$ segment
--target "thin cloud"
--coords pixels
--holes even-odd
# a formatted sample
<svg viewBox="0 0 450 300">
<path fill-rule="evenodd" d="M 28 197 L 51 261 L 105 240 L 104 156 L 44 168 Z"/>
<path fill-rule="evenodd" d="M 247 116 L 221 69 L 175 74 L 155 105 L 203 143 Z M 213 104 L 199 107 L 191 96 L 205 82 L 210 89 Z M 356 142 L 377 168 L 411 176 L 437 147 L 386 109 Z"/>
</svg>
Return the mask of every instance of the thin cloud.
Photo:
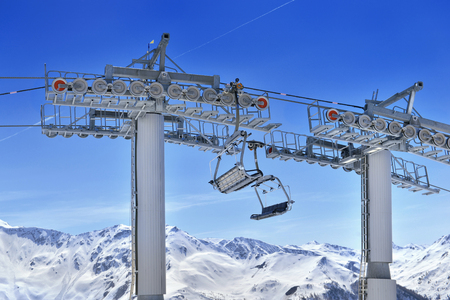
<svg viewBox="0 0 450 300">
<path fill-rule="evenodd" d="M 221 35 L 214 38 L 200 45 L 181 54 L 175 57 L 174 59 L 176 59 L 186 54 L 196 50 L 213 42 L 237 30 L 242 27 L 251 23 L 275 11 L 285 6 L 286 5 L 291 3 L 295 1 L 296 0 L 291 0 L 287 2 L 263 14 L 257 17 L 238 26 Z"/>
</svg>

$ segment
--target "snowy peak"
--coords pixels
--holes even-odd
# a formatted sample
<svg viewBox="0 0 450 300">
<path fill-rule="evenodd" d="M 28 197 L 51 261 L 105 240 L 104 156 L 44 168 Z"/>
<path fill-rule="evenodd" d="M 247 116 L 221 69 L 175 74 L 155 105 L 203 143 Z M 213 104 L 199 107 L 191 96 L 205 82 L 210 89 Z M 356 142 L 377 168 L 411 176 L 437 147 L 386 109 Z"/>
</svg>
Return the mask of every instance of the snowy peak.
<svg viewBox="0 0 450 300">
<path fill-rule="evenodd" d="M 325 243 L 311 242 L 301 246 L 291 245 L 283 247 L 244 237 L 239 237 L 232 240 L 218 239 L 198 239 L 174 226 L 166 226 L 167 300 L 184 299 L 280 299 L 287 300 L 310 299 L 357 299 L 357 286 L 359 271 L 359 253 L 353 249 Z M 131 232 L 129 226 L 119 225 L 74 236 L 57 231 L 37 228 L 13 227 L 1 220 L 0 230 L 0 299 L 28 299 L 32 296 L 41 299 L 89 299 L 124 300 L 129 298 L 131 276 Z M 392 277 L 403 287 L 398 287 L 397 299 L 404 300 L 424 299 L 419 294 L 431 300 L 442 299 L 449 296 L 450 260 L 450 236 L 444 236 L 428 247 L 411 244 L 403 247 L 393 245 L 395 258 L 391 268 Z"/>
<path fill-rule="evenodd" d="M 265 243 L 257 240 L 240 237 L 228 242 L 223 246 L 229 251 L 229 255 L 237 259 L 250 259 L 254 258 L 257 259 L 262 256 L 282 251 L 281 247 Z"/>
<path fill-rule="evenodd" d="M 305 245 L 312 245 L 310 246 L 320 245 L 320 243 L 314 240 L 309 242 Z"/>
<path fill-rule="evenodd" d="M 11 227 L 8 223 L 2 220 L 0 220 L 0 227 Z"/>
<path fill-rule="evenodd" d="M 30 227 L 10 227 L 0 226 L 0 268 L 3 272 L 0 276 L 0 299 L 120 299 L 129 288 L 129 281 L 131 262 L 129 237 L 131 231 L 125 226 L 119 225 L 98 231 L 90 232 L 74 236 L 57 231 Z"/>
<path fill-rule="evenodd" d="M 237 237 L 231 240 L 211 238 L 203 239 L 198 239 L 184 231 L 181 230 L 173 226 L 166 226 L 166 238 L 167 252 L 173 254 L 180 253 L 184 256 L 192 255 L 204 251 L 213 251 L 231 256 L 231 258 L 243 260 L 258 259 L 264 256 L 276 253 L 282 253 L 301 254 L 309 256 L 317 256 L 318 254 L 312 251 L 306 250 L 301 247 L 292 245 L 283 247 L 266 243 L 265 242 L 253 239 L 241 237 Z M 174 247 L 170 247 L 174 245 L 177 250 L 173 251 Z"/>
<path fill-rule="evenodd" d="M 431 299 L 441 299 L 450 297 L 450 260 L 449 256 L 450 248 L 450 234 L 442 237 L 430 246 L 420 246 L 412 244 L 402 247 L 394 247 L 394 262 L 392 265 L 392 275 L 400 285 L 407 287 L 417 294 L 426 295 Z"/>
<path fill-rule="evenodd" d="M 28 239 L 34 243 L 38 245 L 46 245 L 55 246 L 58 248 L 62 246 L 66 241 L 70 240 L 70 235 L 58 231 L 52 230 L 41 229 L 32 227 L 29 228 L 25 227 L 14 227 L 8 226 L 10 227 L 1 227 L 0 229 L 4 232 L 9 235 L 15 235 L 19 238 L 23 238 Z"/>
<path fill-rule="evenodd" d="M 445 245 L 450 245 L 450 235 L 446 235 L 442 237 L 437 241 L 436 240 L 435 244 L 438 244 L 442 246 Z"/>
<path fill-rule="evenodd" d="M 248 238 L 239 237 L 232 240 L 216 239 L 198 239 L 175 227 L 167 227 L 168 257 L 168 275 L 173 285 L 181 288 L 172 291 L 170 299 L 178 299 L 182 297 L 194 297 L 199 293 L 207 299 L 232 299 L 238 295 L 242 298 L 260 299 L 357 299 L 357 285 L 360 263 L 359 251 L 349 248 L 326 243 L 310 242 L 302 246 L 290 245 L 283 247 Z M 444 264 L 449 258 L 450 247 L 448 241 L 449 237 L 445 236 L 431 246 L 409 244 L 402 247 L 393 244 L 395 258 L 391 268 L 394 279 L 401 285 L 398 289 L 398 299 L 424 299 L 420 295 L 429 296 L 429 299 L 435 300 L 442 296 L 450 295 L 447 291 L 450 265 Z M 249 291 L 246 286 L 253 286 Z"/>
<path fill-rule="evenodd" d="M 0 220 L 0 227 L 9 228 L 20 228 L 16 226 L 12 226 L 8 223 L 2 220 Z"/>
<path fill-rule="evenodd" d="M 124 225 L 118 225 L 101 230 L 80 234 L 75 236 L 54 230 L 36 228 L 34 227 L 14 227 L 7 225 L 9 226 L 0 226 L 0 230 L 9 235 L 15 235 L 20 238 L 26 238 L 38 245 L 45 245 L 54 246 L 57 248 L 64 246 L 68 247 L 72 245 L 85 242 L 88 243 L 91 241 L 98 239 L 119 239 L 131 236 L 131 232 L 129 227 Z"/>
<path fill-rule="evenodd" d="M 408 250 L 406 251 L 413 250 L 423 250 L 428 247 L 427 246 L 414 244 L 411 243 L 404 246 L 399 246 L 393 243 L 392 243 L 394 252 L 395 251 L 397 251 Z"/>
</svg>

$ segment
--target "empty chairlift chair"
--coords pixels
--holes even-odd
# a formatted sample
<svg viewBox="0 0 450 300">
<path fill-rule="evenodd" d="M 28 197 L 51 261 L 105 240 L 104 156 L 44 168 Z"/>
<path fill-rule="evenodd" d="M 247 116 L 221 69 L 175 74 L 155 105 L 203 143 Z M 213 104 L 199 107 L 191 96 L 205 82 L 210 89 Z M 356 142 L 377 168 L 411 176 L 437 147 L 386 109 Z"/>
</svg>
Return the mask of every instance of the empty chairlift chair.
<svg viewBox="0 0 450 300">
<path fill-rule="evenodd" d="M 241 189 L 253 183 L 263 176 L 263 174 L 256 164 L 256 169 L 248 170 L 244 168 L 243 160 L 246 144 L 248 134 L 244 131 L 240 131 L 234 133 L 230 138 L 230 142 L 227 143 L 227 146 L 222 153 L 218 155 L 217 160 L 218 160 L 213 178 L 210 182 L 213 186 L 216 189 L 223 193 L 227 194 Z M 234 151 L 235 149 L 242 141 L 242 147 L 240 151 L 240 160 L 236 162 L 235 166 L 222 175 L 218 177 L 217 176 L 222 154 L 228 151 L 229 152 Z M 256 152 L 255 154 L 255 161 L 256 159 Z"/>
<path fill-rule="evenodd" d="M 250 219 L 259 220 L 283 214 L 290 210 L 293 203 L 285 188 L 277 177 L 270 175 L 264 176 L 258 165 L 256 148 L 265 146 L 264 144 L 256 141 L 247 141 L 248 134 L 244 131 L 237 131 L 229 139 L 225 148 L 217 157 L 217 164 L 213 178 L 210 182 L 214 188 L 223 193 L 227 194 L 241 189 L 252 184 L 254 188 L 262 208 L 261 214 L 252 214 Z M 230 153 L 237 150 L 236 148 L 242 141 L 242 147 L 240 150 L 240 160 L 229 170 L 219 177 L 217 175 L 222 155 L 227 152 Z M 274 205 L 264 206 L 258 190 L 265 194 L 278 190 L 282 190 L 284 194 L 283 197 L 286 197 L 286 201 Z M 250 170 L 246 170 L 243 163 L 244 153 L 246 145 L 250 150 L 254 150 L 255 169 Z"/>
<path fill-rule="evenodd" d="M 278 178 L 272 175 L 268 175 L 260 178 L 252 187 L 254 187 L 260 203 L 262 208 L 261 214 L 252 214 L 250 218 L 254 220 L 259 220 L 268 218 L 284 214 L 291 209 L 294 202 L 290 197 L 281 182 Z M 261 190 L 263 194 L 267 194 L 273 192 L 277 190 L 282 190 L 283 194 L 283 197 L 286 197 L 286 201 L 282 202 L 272 205 L 268 206 L 264 206 L 263 202 L 260 196 L 259 190 Z"/>
</svg>

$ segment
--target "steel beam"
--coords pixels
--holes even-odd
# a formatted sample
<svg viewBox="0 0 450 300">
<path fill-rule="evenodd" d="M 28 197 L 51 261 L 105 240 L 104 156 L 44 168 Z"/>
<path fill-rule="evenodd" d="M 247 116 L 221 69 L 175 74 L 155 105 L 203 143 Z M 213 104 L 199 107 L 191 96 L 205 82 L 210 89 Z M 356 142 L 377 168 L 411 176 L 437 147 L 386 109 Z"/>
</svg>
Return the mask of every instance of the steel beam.
<svg viewBox="0 0 450 300">
<path fill-rule="evenodd" d="M 412 115 L 395 111 L 383 107 L 368 105 L 371 106 L 370 110 L 374 115 L 378 115 L 383 116 L 388 118 L 392 118 L 398 121 L 407 122 L 407 123 L 411 122 L 413 116 Z M 444 132 L 450 134 L 450 125 L 432 120 L 419 117 L 414 117 L 414 125 L 418 125 L 422 127 L 429 128 L 438 131 Z"/>
<path fill-rule="evenodd" d="M 412 92 L 420 91 L 423 87 L 423 82 L 419 81 L 412 86 L 399 93 L 397 93 L 386 100 L 383 101 L 376 106 L 381 107 L 386 107 L 407 96 L 407 95 L 411 95 Z"/>
<path fill-rule="evenodd" d="M 207 85 L 216 88 L 217 82 L 220 81 L 219 76 L 217 75 L 210 76 L 206 75 L 188 74 L 184 73 L 168 72 L 143 69 L 134 68 L 118 67 L 113 66 L 113 77 L 124 77 L 141 79 L 156 80 L 159 78 L 160 74 L 164 72 L 166 74 L 171 78 L 171 82 L 181 82 L 185 83 Z"/>
</svg>

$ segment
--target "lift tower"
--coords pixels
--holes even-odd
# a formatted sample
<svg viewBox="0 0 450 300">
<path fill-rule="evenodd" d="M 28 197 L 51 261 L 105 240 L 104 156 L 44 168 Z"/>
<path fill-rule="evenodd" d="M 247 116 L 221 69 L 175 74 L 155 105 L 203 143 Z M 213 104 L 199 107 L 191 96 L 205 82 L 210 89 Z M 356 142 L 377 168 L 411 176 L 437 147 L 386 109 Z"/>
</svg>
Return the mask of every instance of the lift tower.
<svg viewBox="0 0 450 300">
<path fill-rule="evenodd" d="M 298 162 L 304 161 L 322 166 L 330 166 L 334 169 L 342 168 L 346 172 L 354 171 L 361 176 L 361 240 L 362 244 L 359 286 L 359 300 L 396 300 L 396 282 L 391 279 L 389 265 L 392 261 L 392 202 L 391 183 L 399 188 L 406 189 L 412 192 L 422 191 L 424 195 L 438 194 L 440 189 L 430 184 L 426 167 L 391 155 L 393 151 L 406 152 L 445 164 L 450 166 L 450 125 L 423 118 L 413 107 L 416 92 L 423 88 L 423 83 L 419 81 L 412 86 L 384 101 L 367 100 L 362 112 L 347 111 L 340 112 L 334 107 L 324 106 L 317 100 L 308 106 L 309 129 L 313 136 L 275 130 L 270 133 L 266 148 L 267 158 L 279 158 L 284 161 L 293 159 Z M 386 108 L 394 103 L 408 96 L 406 108 Z"/>
<path fill-rule="evenodd" d="M 308 106 L 308 121 L 311 135 L 301 134 L 277 130 L 281 123 L 266 123 L 271 119 L 269 100 L 283 99 L 269 91 L 254 95 L 237 82 L 223 85 L 218 76 L 187 74 L 165 54 L 170 36 L 164 33 L 157 47 L 125 67 L 106 65 L 104 74 L 99 74 L 59 71 L 45 71 L 45 90 L 47 103 L 42 106 L 41 115 L 42 133 L 51 138 L 60 135 L 67 138 L 76 135 L 84 139 L 88 136 L 131 139 L 132 172 L 132 264 L 131 295 L 137 294 L 139 300 L 161 300 L 166 291 L 165 270 L 164 142 L 195 147 L 202 151 L 211 151 L 216 154 L 219 161 L 212 181 L 213 187 L 226 194 L 249 186 L 254 187 L 262 207 L 262 214 L 252 214 L 251 219 L 258 220 L 282 214 L 289 210 L 293 202 L 279 180 L 272 175 L 263 176 L 259 169 L 255 152 L 256 172 L 250 173 L 243 168 L 242 157 L 246 146 L 254 150 L 263 146 L 267 158 L 278 158 L 283 161 L 291 160 L 351 171 L 361 175 L 361 222 L 362 250 L 358 297 L 362 300 L 395 300 L 396 283 L 390 276 L 389 265 L 392 261 L 392 227 L 391 184 L 413 192 L 422 191 L 426 195 L 439 193 L 440 189 L 430 185 L 426 167 L 391 155 L 393 151 L 410 153 L 450 166 L 450 125 L 423 118 L 413 107 L 416 92 L 423 88 L 423 83 L 419 82 L 384 101 L 368 100 L 362 112 L 349 111 L 339 112 L 336 108 L 322 105 L 319 99 Z M 269 182 L 278 182 L 287 198 L 286 202 L 264 207 L 257 190 Z M 240 154 L 242 161 L 221 176 L 216 176 L 221 156 L 227 154 Z M 266 132 L 263 142 L 247 141 L 247 131 Z M 406 109 L 387 108 L 392 104 L 408 96 Z M 177 68 L 167 72 L 166 58 Z"/>
<path fill-rule="evenodd" d="M 164 172 L 164 142 L 197 147 L 203 151 L 221 152 L 230 145 L 232 133 L 227 127 L 231 125 L 246 130 L 254 130 L 268 132 L 282 124 L 266 124 L 270 119 L 269 100 L 231 91 L 228 85 L 220 89 L 220 79 L 218 75 L 210 76 L 184 73 L 164 52 L 171 36 L 167 33 L 163 33 L 159 46 L 125 67 L 106 66 L 104 74 L 99 74 L 59 71 L 46 71 L 46 100 L 51 101 L 42 106 L 41 111 L 42 133 L 51 138 L 61 135 L 68 138 L 74 135 L 84 138 L 89 136 L 132 139 L 132 265 L 131 294 L 136 294 L 139 300 L 161 300 L 166 292 L 165 259 L 165 205 Z M 165 63 L 167 57 L 181 72 L 171 72 Z M 271 214 L 265 213 L 263 217 L 282 214 L 277 212 Z M 267 180 L 273 180 L 273 177 L 263 177 Z M 140 68 L 133 67 L 138 64 L 143 66 Z M 235 148 L 236 153 L 242 150 Z"/>
</svg>

